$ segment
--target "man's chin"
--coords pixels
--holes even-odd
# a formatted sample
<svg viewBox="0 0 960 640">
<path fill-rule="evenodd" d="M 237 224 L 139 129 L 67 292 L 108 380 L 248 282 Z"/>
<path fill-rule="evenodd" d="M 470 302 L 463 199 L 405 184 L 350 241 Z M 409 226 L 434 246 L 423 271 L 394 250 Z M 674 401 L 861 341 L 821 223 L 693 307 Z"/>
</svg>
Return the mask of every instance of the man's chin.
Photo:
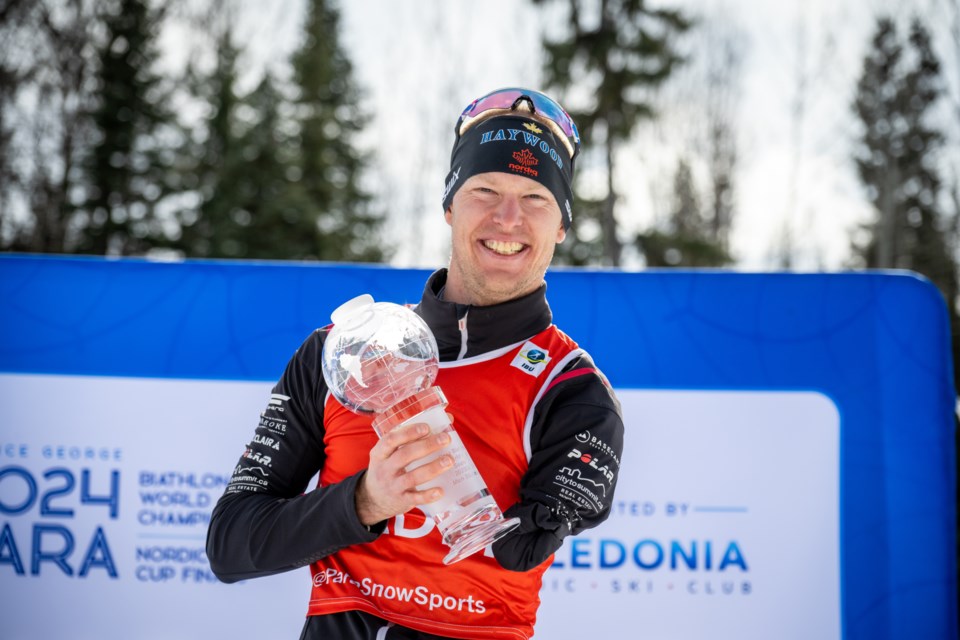
<svg viewBox="0 0 960 640">
<path fill-rule="evenodd" d="M 488 278 L 476 292 L 476 297 L 485 301 L 479 306 L 488 306 L 505 302 L 525 295 L 536 289 L 539 283 L 535 286 L 528 280 L 520 281 L 515 277 L 504 277 L 502 278 Z"/>
</svg>

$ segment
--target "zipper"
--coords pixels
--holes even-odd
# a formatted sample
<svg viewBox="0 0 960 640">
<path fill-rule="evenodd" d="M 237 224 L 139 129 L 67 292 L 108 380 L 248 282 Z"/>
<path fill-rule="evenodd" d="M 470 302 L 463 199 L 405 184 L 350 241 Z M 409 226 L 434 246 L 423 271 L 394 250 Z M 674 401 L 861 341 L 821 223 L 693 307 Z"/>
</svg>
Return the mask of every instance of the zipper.
<svg viewBox="0 0 960 640">
<path fill-rule="evenodd" d="M 458 325 L 461 341 L 461 348 L 457 359 L 460 360 L 466 356 L 468 342 L 467 319 L 469 309 L 458 321 Z"/>
</svg>

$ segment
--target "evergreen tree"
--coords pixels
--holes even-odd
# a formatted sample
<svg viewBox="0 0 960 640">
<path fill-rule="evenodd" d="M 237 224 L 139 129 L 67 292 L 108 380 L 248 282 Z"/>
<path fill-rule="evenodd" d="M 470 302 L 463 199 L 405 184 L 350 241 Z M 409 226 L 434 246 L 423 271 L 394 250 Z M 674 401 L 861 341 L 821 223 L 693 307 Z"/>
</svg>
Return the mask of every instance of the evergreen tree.
<svg viewBox="0 0 960 640">
<path fill-rule="evenodd" d="M 324 260 L 381 261 L 387 256 L 379 235 L 383 217 L 372 211 L 372 197 L 361 183 L 370 160 L 355 148 L 354 141 L 367 122 L 359 107 L 360 95 L 352 80 L 353 66 L 339 42 L 340 15 L 332 0 L 310 0 L 305 21 L 303 43 L 291 58 L 297 95 L 294 104 L 299 136 L 299 185 L 308 208 L 297 215 L 313 217 L 320 229 L 317 257 Z"/>
<path fill-rule="evenodd" d="M 198 194 L 198 204 L 181 209 L 177 214 L 182 236 L 171 246 L 192 257 L 247 259 L 313 259 L 317 258 L 319 232 L 314 220 L 303 212 L 309 210 L 296 179 L 298 150 L 288 131 L 289 125 L 282 113 L 287 102 L 269 71 L 249 95 L 239 96 L 237 89 L 241 52 L 233 42 L 231 20 L 227 18 L 216 41 L 216 66 L 207 76 L 190 67 L 187 72 L 187 86 L 208 114 L 181 152 L 184 161 L 180 173 L 182 190 Z"/>
<path fill-rule="evenodd" d="M 713 267 L 728 264 L 731 260 L 722 243 L 717 241 L 713 221 L 705 215 L 699 201 L 698 192 L 690 165 L 685 159 L 680 159 L 675 173 L 673 189 L 674 205 L 663 229 L 655 229 L 637 235 L 637 242 L 644 254 L 648 267 Z"/>
<path fill-rule="evenodd" d="M 237 95 L 239 59 L 242 53 L 233 42 L 229 17 L 223 21 L 216 45 L 217 65 L 207 76 L 191 68 L 188 74 L 190 91 L 209 114 L 189 139 L 182 154 L 181 190 L 196 194 L 195 203 L 178 211 L 182 236 L 172 246 L 189 256 L 270 259 L 383 260 L 384 254 L 376 236 L 381 220 L 370 213 L 370 196 L 359 187 L 367 160 L 353 149 L 352 140 L 366 122 L 358 114 L 356 91 L 350 81 L 351 65 L 337 43 L 339 17 L 335 11 L 322 2 L 310 6 L 304 25 L 305 41 L 293 57 L 293 83 L 284 85 L 268 72 L 255 90 L 244 96 Z"/>
<path fill-rule="evenodd" d="M 82 252 L 100 254 L 133 254 L 146 252 L 155 240 L 164 236 L 155 214 L 156 204 L 165 193 L 164 183 L 165 165 L 171 162 L 163 129 L 172 123 L 172 116 L 165 111 L 163 81 L 153 68 L 158 55 L 156 39 L 162 17 L 162 12 L 150 8 L 147 0 L 114 0 L 102 5 L 104 38 L 97 51 L 99 63 L 96 93 L 97 105 L 92 115 L 96 138 L 84 167 L 87 191 L 79 221 L 80 233 L 76 249 Z"/>
<path fill-rule="evenodd" d="M 928 31 L 918 19 L 913 19 L 907 45 L 899 39 L 895 23 L 890 18 L 879 18 L 858 84 L 854 108 L 862 127 L 855 160 L 859 175 L 875 211 L 875 218 L 864 227 L 863 239 L 853 242 L 856 266 L 871 268 L 902 268 L 917 271 L 936 284 L 946 299 L 954 331 L 953 345 L 955 362 L 959 362 L 956 304 L 958 291 L 957 266 L 946 234 L 953 222 L 942 210 L 941 181 L 935 162 L 945 136 L 930 122 L 942 90 L 939 62 L 932 49 Z"/>
<path fill-rule="evenodd" d="M 192 65 L 188 66 L 184 83 L 192 97 L 203 105 L 207 115 L 198 126 L 184 125 L 187 133 L 183 147 L 180 151 L 179 191 L 197 194 L 196 203 L 177 212 L 181 236 L 172 245 L 190 257 L 239 257 L 238 224 L 242 229 L 246 214 L 231 214 L 238 206 L 238 190 L 235 182 L 236 174 L 243 163 L 239 139 L 242 123 L 238 122 L 237 108 L 243 104 L 237 93 L 239 49 L 233 43 L 232 29 L 228 21 L 222 28 L 215 44 L 216 62 L 214 69 L 206 76 Z M 255 115 L 248 128 L 257 126 Z"/>
<path fill-rule="evenodd" d="M 254 91 L 243 101 L 256 116 L 256 120 L 246 123 L 237 142 L 239 162 L 229 163 L 224 182 L 233 193 L 227 201 L 229 225 L 224 225 L 220 236 L 216 238 L 217 255 L 233 257 L 286 259 L 316 259 L 320 257 L 321 237 L 315 216 L 311 214 L 311 205 L 297 179 L 299 175 L 297 147 L 289 134 L 285 133 L 285 122 L 280 113 L 286 103 L 268 72 Z"/>
<path fill-rule="evenodd" d="M 560 259 L 576 264 L 595 262 L 598 252 L 605 264 L 619 266 L 621 246 L 615 213 L 617 197 L 614 181 L 617 151 L 629 139 L 640 121 L 654 114 L 642 90 L 654 88 L 666 80 L 681 61 L 674 40 L 690 27 L 690 22 L 680 11 L 649 8 L 644 0 L 569 0 L 567 18 L 569 29 L 563 37 L 556 39 L 544 38 L 546 86 L 564 91 L 575 85 L 593 98 L 591 105 L 583 110 L 571 109 L 571 115 L 578 125 L 583 141 L 582 163 L 594 153 L 598 153 L 607 175 L 606 195 L 599 199 L 589 199 L 577 194 L 574 223 L 567 241 L 558 252 Z M 587 235 L 591 229 L 599 228 L 599 247 L 583 247 L 598 242 Z M 552 4 L 554 0 L 533 0 L 537 4 Z M 586 15 L 594 6 L 599 15 Z"/>
</svg>

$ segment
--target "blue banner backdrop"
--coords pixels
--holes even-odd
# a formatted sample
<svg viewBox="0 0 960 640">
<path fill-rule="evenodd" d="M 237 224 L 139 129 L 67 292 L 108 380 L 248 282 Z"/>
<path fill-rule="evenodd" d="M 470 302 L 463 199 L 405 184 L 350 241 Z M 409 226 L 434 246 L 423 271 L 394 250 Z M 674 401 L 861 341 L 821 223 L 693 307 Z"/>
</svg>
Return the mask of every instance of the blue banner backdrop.
<svg viewBox="0 0 960 640">
<path fill-rule="evenodd" d="M 955 638 L 957 631 L 954 405 L 947 316 L 942 298 L 930 283 L 909 273 L 816 274 L 754 274 L 690 271 L 623 272 L 555 270 L 548 274 L 548 295 L 557 323 L 595 357 L 616 389 L 744 390 L 815 391 L 831 399 L 840 413 L 840 561 L 842 637 L 848 639 Z M 206 380 L 274 381 L 297 346 L 340 302 L 361 293 L 396 302 L 418 301 L 427 271 L 327 264 L 116 260 L 9 255 L 0 257 L 0 373 Z M 14 578 L 9 548 L 0 547 L 0 580 L 9 587 Z M 18 425 L 3 422 L 2 443 L 16 442 Z"/>
</svg>

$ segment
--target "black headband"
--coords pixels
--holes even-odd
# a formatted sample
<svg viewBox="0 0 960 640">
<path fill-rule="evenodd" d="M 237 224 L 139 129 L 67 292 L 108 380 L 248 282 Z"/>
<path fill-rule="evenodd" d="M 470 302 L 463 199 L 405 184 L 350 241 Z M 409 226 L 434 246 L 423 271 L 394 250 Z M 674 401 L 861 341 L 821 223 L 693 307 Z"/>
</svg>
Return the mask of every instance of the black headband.
<svg viewBox="0 0 960 640">
<path fill-rule="evenodd" d="M 443 199 L 443 207 L 445 211 L 449 208 L 455 194 L 465 181 L 473 175 L 490 172 L 501 172 L 528 177 L 545 186 L 553 195 L 560 209 L 564 228 L 569 229 L 572 219 L 572 188 L 573 162 L 565 148 L 546 126 L 536 120 L 510 115 L 492 117 L 468 129 L 455 143 L 451 157 L 451 168 L 446 178 Z"/>
</svg>

